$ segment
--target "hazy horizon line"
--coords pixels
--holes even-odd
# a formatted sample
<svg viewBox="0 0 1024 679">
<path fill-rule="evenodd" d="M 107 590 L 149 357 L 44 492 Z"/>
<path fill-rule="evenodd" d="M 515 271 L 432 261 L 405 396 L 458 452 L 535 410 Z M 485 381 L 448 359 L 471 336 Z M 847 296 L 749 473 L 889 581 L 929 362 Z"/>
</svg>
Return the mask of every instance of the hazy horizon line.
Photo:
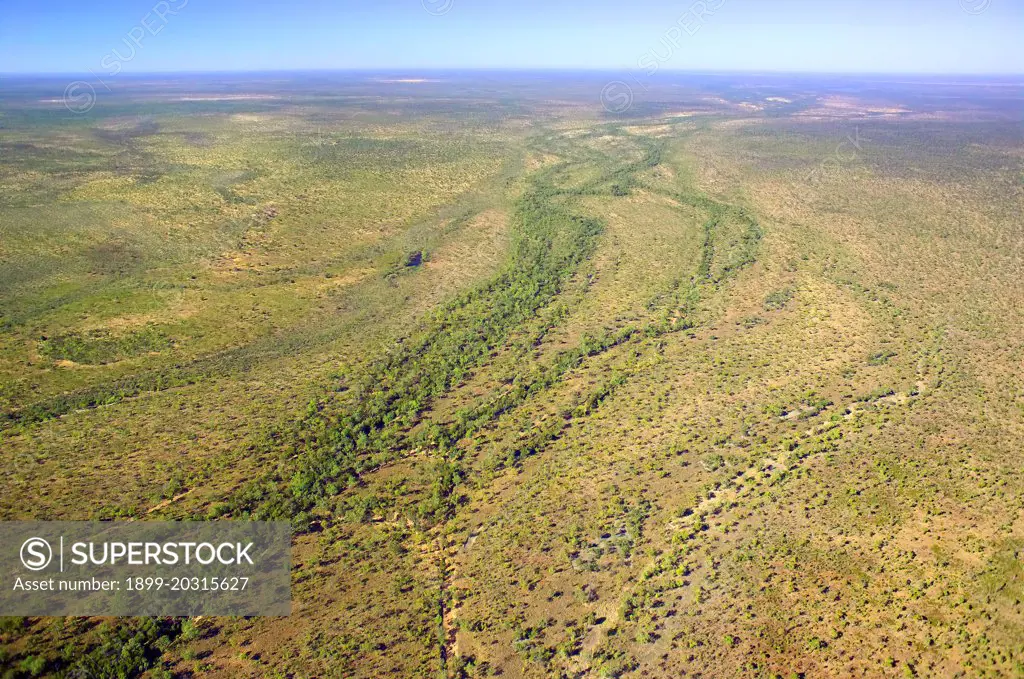
<svg viewBox="0 0 1024 679">
<path fill-rule="evenodd" d="M 542 66 L 520 67 L 515 66 L 501 67 L 481 67 L 461 66 L 441 67 L 389 66 L 385 67 L 331 67 L 317 68 L 197 70 L 161 70 L 132 73 L 98 74 L 92 71 L 0 71 L 0 77 L 20 77 L 33 78 L 91 76 L 98 79 L 104 78 L 117 79 L 159 76 L 288 74 L 323 73 L 357 73 L 361 74 L 384 73 L 390 74 L 439 73 L 552 73 L 635 74 L 637 69 L 602 67 Z M 1024 71 L 965 72 L 925 71 L 837 71 L 749 69 L 698 69 L 662 68 L 652 74 L 642 73 L 643 78 L 655 78 L 659 75 L 677 73 L 700 75 L 780 75 L 803 76 L 968 77 L 986 77 L 1021 78 L 1024 85 Z"/>
</svg>

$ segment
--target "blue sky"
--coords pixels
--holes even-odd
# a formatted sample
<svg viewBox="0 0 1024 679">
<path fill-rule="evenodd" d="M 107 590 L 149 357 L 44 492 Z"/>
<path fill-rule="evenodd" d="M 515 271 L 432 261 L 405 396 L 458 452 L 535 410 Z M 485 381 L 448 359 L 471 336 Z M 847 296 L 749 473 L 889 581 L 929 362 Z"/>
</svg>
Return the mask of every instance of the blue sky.
<svg viewBox="0 0 1024 679">
<path fill-rule="evenodd" d="M 94 3 L 77 0 L 0 0 L 0 72 L 105 74 L 174 71 L 312 69 L 579 68 L 649 71 L 656 69 L 932 73 L 1023 73 L 1024 65 L 1024 0 L 681 0 L 360 0 L 106 0 Z"/>
</svg>

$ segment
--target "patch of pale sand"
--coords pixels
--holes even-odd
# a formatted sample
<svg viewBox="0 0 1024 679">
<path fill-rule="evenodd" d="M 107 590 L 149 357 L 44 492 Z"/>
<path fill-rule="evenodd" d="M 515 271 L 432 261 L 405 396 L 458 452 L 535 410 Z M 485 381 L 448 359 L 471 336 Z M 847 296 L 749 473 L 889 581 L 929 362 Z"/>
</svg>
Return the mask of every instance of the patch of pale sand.
<svg viewBox="0 0 1024 679">
<path fill-rule="evenodd" d="M 679 126 L 665 124 L 661 125 L 641 126 L 643 125 L 624 127 L 623 130 L 631 134 L 659 138 L 672 136 L 677 132 Z"/>
<path fill-rule="evenodd" d="M 838 95 L 831 95 L 818 99 L 822 106 L 827 109 L 838 109 L 862 112 L 863 113 L 910 113 L 912 110 L 899 105 L 881 105 L 863 101 L 855 97 L 851 97 Z"/>
<path fill-rule="evenodd" d="M 739 118 L 716 122 L 712 123 L 713 127 L 725 129 L 737 128 L 757 124 L 762 124 L 769 119 L 757 117 L 755 118 Z"/>
<path fill-rule="evenodd" d="M 165 499 L 152 507 L 145 512 L 148 516 L 171 505 L 186 497 L 192 493 L 194 489 L 186 491 L 171 498 Z M 134 520 L 133 518 L 128 520 Z"/>
</svg>

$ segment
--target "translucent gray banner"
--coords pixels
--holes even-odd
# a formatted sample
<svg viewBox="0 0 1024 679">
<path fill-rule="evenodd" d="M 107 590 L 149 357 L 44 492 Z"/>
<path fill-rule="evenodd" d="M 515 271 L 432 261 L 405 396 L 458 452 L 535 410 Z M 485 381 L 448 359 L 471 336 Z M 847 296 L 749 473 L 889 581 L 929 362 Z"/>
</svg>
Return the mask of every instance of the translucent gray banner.
<svg viewBox="0 0 1024 679">
<path fill-rule="evenodd" d="M 286 522 L 155 522 L 0 522 L 0 616 L 185 616 L 208 615 L 243 616 L 282 616 L 290 614 L 291 526 Z"/>
</svg>

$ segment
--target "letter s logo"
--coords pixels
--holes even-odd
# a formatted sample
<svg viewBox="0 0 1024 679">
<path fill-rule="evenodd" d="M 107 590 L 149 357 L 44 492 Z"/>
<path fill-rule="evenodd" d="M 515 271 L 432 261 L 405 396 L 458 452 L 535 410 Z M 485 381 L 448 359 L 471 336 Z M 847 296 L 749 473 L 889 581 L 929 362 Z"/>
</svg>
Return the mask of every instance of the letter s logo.
<svg viewBox="0 0 1024 679">
<path fill-rule="evenodd" d="M 33 537 L 25 541 L 22 546 L 20 552 L 21 561 L 26 568 L 32 571 L 40 571 L 46 568 L 52 560 L 52 549 L 47 541 L 41 538 Z"/>
</svg>

